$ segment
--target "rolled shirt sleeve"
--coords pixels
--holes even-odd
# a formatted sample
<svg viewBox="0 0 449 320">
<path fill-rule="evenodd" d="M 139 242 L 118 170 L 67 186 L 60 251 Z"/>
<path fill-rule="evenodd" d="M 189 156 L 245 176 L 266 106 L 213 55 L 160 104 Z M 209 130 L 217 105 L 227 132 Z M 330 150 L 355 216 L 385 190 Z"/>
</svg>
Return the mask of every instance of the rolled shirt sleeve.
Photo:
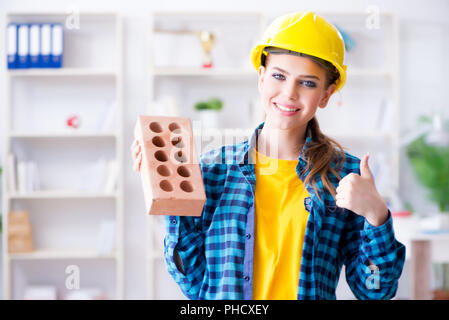
<svg viewBox="0 0 449 320">
<path fill-rule="evenodd" d="M 391 212 L 389 211 L 387 220 L 383 225 L 375 227 L 368 223 L 365 218 L 350 212 L 351 216 L 347 228 L 344 250 L 344 259 L 346 267 L 346 276 L 348 284 L 356 297 L 360 299 L 391 299 L 396 295 L 398 280 L 402 271 L 405 259 L 405 246 L 396 240 L 394 234 Z"/>
</svg>

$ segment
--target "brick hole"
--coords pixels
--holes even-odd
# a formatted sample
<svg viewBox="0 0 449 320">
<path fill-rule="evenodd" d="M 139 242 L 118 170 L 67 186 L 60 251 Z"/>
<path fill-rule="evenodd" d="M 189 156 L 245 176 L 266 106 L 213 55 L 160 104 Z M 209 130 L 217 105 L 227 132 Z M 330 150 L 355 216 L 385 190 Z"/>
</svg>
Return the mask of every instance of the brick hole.
<svg viewBox="0 0 449 320">
<path fill-rule="evenodd" d="M 168 156 L 167 155 L 164 151 L 160 150 L 154 153 L 155 157 L 158 161 L 165 162 L 168 160 Z"/>
<path fill-rule="evenodd" d="M 170 123 L 168 127 L 170 131 L 176 133 L 180 133 L 181 131 L 181 127 L 178 123 L 174 122 Z"/>
<path fill-rule="evenodd" d="M 180 183 L 180 187 L 183 191 L 188 192 L 193 192 L 194 189 L 192 183 L 189 181 L 183 181 Z"/>
<path fill-rule="evenodd" d="M 171 183 L 167 180 L 162 180 L 160 183 L 160 188 L 164 191 L 169 192 L 173 191 L 173 187 Z"/>
<path fill-rule="evenodd" d="M 185 154 L 181 151 L 176 151 L 178 152 L 175 152 L 174 156 L 177 161 L 181 163 L 185 163 L 187 162 L 187 158 Z"/>
<path fill-rule="evenodd" d="M 150 130 L 156 133 L 158 133 L 162 132 L 162 127 L 159 122 L 151 122 L 149 126 Z"/>
<path fill-rule="evenodd" d="M 165 143 L 163 139 L 159 136 L 155 136 L 152 140 L 152 142 L 155 146 L 160 147 L 164 147 L 165 145 Z"/>
<path fill-rule="evenodd" d="M 185 177 L 189 177 L 191 175 L 190 171 L 187 167 L 183 166 L 179 166 L 177 169 L 177 172 L 180 176 Z"/>
<path fill-rule="evenodd" d="M 164 165 L 160 165 L 157 167 L 157 171 L 161 176 L 165 176 L 166 177 L 171 175 L 172 174 L 171 169 Z"/>
<path fill-rule="evenodd" d="M 183 143 L 182 138 L 181 136 L 177 136 L 177 137 L 172 138 L 171 142 L 173 146 L 177 147 L 178 148 L 183 148 L 184 146 L 184 141 Z"/>
</svg>

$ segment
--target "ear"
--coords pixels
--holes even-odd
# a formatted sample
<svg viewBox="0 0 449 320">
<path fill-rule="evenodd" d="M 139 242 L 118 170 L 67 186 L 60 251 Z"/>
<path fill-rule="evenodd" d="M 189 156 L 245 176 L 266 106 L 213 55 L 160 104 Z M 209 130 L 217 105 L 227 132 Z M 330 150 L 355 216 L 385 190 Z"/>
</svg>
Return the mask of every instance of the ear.
<svg viewBox="0 0 449 320">
<path fill-rule="evenodd" d="M 258 89 L 260 93 L 261 91 L 262 86 L 263 82 L 263 79 L 266 69 L 265 67 L 261 65 L 258 70 Z"/>
<path fill-rule="evenodd" d="M 324 109 L 327 105 L 330 98 L 335 91 L 336 87 L 336 85 L 335 84 L 331 84 L 326 90 L 318 105 L 319 107 Z"/>
</svg>

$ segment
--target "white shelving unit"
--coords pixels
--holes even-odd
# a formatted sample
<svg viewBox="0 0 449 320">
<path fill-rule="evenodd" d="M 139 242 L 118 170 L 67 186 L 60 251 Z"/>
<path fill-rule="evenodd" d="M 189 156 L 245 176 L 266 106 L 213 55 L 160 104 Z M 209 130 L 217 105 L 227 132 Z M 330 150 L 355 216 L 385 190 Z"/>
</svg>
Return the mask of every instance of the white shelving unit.
<svg viewBox="0 0 449 320">
<path fill-rule="evenodd" d="M 79 26 L 69 29 L 65 23 L 71 13 L 59 12 L 11 12 L 6 14 L 5 23 L 13 22 L 62 23 L 64 27 L 64 60 L 62 69 L 25 69 L 5 71 L 5 114 L 2 125 L 5 131 L 4 156 L 13 153 L 18 161 L 36 161 L 38 169 L 41 188 L 30 192 L 20 192 L 9 187 L 8 178 L 12 173 L 12 168 L 6 163 L 3 178 L 3 290 L 5 299 L 23 299 L 24 285 L 54 285 L 62 297 L 68 292 L 64 282 L 67 276 L 64 272 L 66 265 L 79 265 L 81 287 L 97 287 L 103 289 L 107 299 L 124 299 L 124 248 L 123 227 L 124 223 L 123 204 L 123 86 L 122 55 L 123 31 L 121 18 L 117 12 L 79 12 Z M 29 214 L 33 231 L 34 251 L 29 253 L 8 253 L 8 212 L 25 209 Z M 97 248 L 100 225 L 105 220 L 115 222 L 114 251 L 107 253 L 100 253 Z M 112 190 L 103 189 L 102 179 L 106 178 L 105 167 L 94 167 L 89 171 L 84 170 L 100 157 L 116 163 L 118 169 L 115 186 Z M 81 120 L 80 128 L 70 131 L 64 126 L 65 117 L 71 114 L 78 114 Z M 100 125 L 106 115 L 105 110 L 115 118 L 105 131 Z M 93 182 L 93 187 L 85 190 L 79 187 Z"/>
<path fill-rule="evenodd" d="M 249 51 L 263 33 L 270 22 L 282 13 L 242 12 L 152 12 L 149 42 L 150 80 L 148 114 L 160 114 L 159 100 L 168 95 L 175 101 L 179 116 L 192 118 L 196 145 L 199 153 L 224 144 L 231 144 L 247 139 L 256 126 L 263 118 L 263 110 L 259 102 L 259 94 L 257 90 L 257 75 L 250 64 Z M 399 86 L 399 34 L 397 18 L 394 14 L 379 12 L 379 25 L 367 25 L 367 12 L 340 13 L 336 12 L 317 12 L 348 33 L 355 40 L 356 46 L 346 54 L 345 62 L 348 66 L 347 83 L 343 90 L 332 97 L 327 108 L 318 113 L 320 127 L 324 133 L 334 138 L 353 154 L 361 158 L 366 150 L 371 153 L 370 165 L 377 152 L 384 152 L 391 166 L 393 181 L 390 190 L 379 190 L 387 202 L 391 197 L 390 191 L 397 190 L 399 185 Z M 155 298 L 155 263 L 163 258 L 162 248 L 164 227 L 159 217 L 149 217 L 149 247 L 148 258 L 149 298 Z M 220 97 L 224 102 L 220 128 L 204 129 L 199 121 L 199 113 L 192 108 L 197 101 L 206 99 L 211 96 Z M 210 31 L 217 35 L 216 44 L 212 51 L 213 68 L 205 69 L 201 67 L 202 50 L 199 40 L 187 31 Z M 387 103 L 388 113 L 381 109 L 382 99 Z M 379 128 L 381 122 L 390 124 Z M 218 138 L 210 143 L 212 137 Z"/>
</svg>

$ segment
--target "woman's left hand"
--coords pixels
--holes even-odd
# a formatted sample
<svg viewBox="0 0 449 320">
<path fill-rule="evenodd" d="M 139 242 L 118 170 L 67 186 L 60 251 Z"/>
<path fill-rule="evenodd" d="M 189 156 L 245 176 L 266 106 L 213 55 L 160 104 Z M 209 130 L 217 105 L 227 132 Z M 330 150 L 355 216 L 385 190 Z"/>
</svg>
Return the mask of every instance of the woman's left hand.
<svg viewBox="0 0 449 320">
<path fill-rule="evenodd" d="M 371 225 L 375 226 L 379 226 L 386 222 L 388 215 L 388 208 L 385 202 L 377 191 L 374 180 L 369 168 L 368 163 L 369 153 L 366 153 L 360 163 L 360 175 L 354 173 L 350 173 L 341 180 L 336 190 L 336 206 L 347 209 L 352 211 L 359 215 L 364 216 Z"/>
</svg>

